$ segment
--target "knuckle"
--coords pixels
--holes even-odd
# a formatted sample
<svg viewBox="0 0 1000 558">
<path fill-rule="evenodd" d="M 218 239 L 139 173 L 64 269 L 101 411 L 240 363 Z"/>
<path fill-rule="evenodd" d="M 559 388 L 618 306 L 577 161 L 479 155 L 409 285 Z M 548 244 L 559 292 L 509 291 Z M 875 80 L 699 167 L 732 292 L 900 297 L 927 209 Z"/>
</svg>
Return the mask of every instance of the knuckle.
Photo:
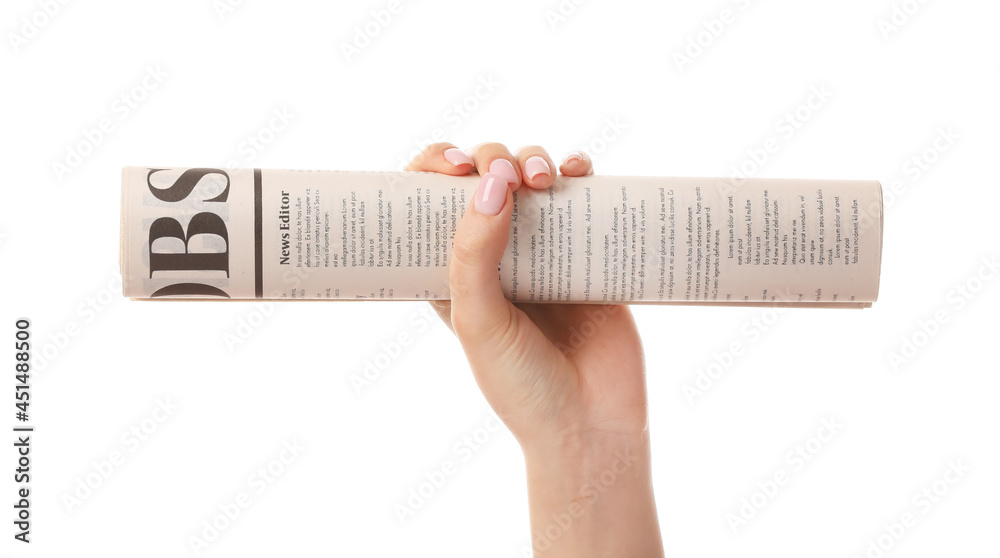
<svg viewBox="0 0 1000 558">
<path fill-rule="evenodd" d="M 453 271 L 450 273 L 449 288 L 452 300 L 463 300 L 472 294 L 471 281 L 462 274 Z M 454 309 L 454 304 L 452 306 Z"/>
<path fill-rule="evenodd" d="M 479 264 L 480 260 L 476 250 L 467 243 L 456 241 L 452 249 L 451 262 L 449 266 L 449 283 L 452 299 L 461 299 L 472 293 L 475 279 L 473 275 Z"/>
<path fill-rule="evenodd" d="M 518 149 L 517 153 L 519 158 L 523 156 L 529 156 L 536 155 L 547 156 L 546 150 L 540 146 L 536 145 L 527 145 L 529 146 L 524 146 Z"/>
<path fill-rule="evenodd" d="M 510 157 L 509 151 L 505 145 L 493 142 L 488 142 L 480 145 L 474 156 L 477 160 L 484 161 L 488 159 L 494 159 L 498 157 Z"/>
<path fill-rule="evenodd" d="M 455 146 L 450 143 L 446 142 L 437 142 L 439 143 L 434 143 L 426 147 L 422 152 L 426 154 L 438 152 L 442 152 Z"/>
<path fill-rule="evenodd" d="M 465 269 L 474 268 L 478 265 L 480 259 L 478 247 L 474 246 L 467 240 L 460 238 L 455 238 L 453 243 L 451 256 L 452 262 L 451 269 L 460 275 Z"/>
<path fill-rule="evenodd" d="M 406 170 L 427 170 L 433 166 L 433 157 L 454 146 L 446 142 L 442 142 L 429 145 L 419 152 L 406 166 Z"/>
</svg>

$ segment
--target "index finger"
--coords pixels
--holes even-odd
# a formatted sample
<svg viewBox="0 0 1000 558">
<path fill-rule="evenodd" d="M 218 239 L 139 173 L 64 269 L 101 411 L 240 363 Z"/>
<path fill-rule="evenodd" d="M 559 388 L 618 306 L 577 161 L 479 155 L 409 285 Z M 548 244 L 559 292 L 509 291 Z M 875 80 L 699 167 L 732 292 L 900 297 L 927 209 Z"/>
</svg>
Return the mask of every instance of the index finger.
<svg viewBox="0 0 1000 558">
<path fill-rule="evenodd" d="M 443 142 L 429 145 L 406 166 L 404 170 L 409 171 L 435 172 L 453 175 L 466 175 L 475 168 L 474 160 L 451 143 Z"/>
</svg>

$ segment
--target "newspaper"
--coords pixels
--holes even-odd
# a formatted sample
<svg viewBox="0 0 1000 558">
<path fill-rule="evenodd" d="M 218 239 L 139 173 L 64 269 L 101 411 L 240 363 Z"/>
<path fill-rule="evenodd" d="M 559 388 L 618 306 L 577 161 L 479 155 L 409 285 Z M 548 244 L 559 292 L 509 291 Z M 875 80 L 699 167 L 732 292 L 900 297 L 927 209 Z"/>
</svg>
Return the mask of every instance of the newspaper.
<svg viewBox="0 0 1000 558">
<path fill-rule="evenodd" d="M 698 178 L 610 176 L 559 177 L 548 191 L 521 187 L 515 194 L 510 238 L 498 271 L 504 294 L 514 302 L 645 303 L 760 305 L 780 304 L 831 307 L 869 307 L 878 296 L 882 239 L 882 194 L 878 181 Z M 458 177 L 432 173 L 140 167 L 125 167 L 122 179 L 121 264 L 124 296 L 139 299 L 325 299 L 428 300 L 449 298 L 448 267 L 456 226 L 473 198 L 479 178 L 474 175 Z"/>
</svg>

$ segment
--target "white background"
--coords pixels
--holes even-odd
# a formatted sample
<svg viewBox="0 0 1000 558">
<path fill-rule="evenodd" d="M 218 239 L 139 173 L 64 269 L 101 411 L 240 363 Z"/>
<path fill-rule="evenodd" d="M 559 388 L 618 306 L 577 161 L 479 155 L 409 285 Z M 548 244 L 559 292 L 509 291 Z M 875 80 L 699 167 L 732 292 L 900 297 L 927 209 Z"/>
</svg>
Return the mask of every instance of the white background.
<svg viewBox="0 0 1000 558">
<path fill-rule="evenodd" d="M 760 177 L 879 179 L 887 190 L 881 299 L 864 311 L 635 307 L 647 357 L 656 498 L 666 550 L 673 556 L 856 556 L 881 537 L 885 556 L 996 555 L 1000 522 L 997 281 L 977 277 L 998 250 L 996 161 L 1000 64 L 996 2 L 926 0 L 635 2 L 603 0 L 493 3 L 401 1 L 386 22 L 387 1 L 336 3 L 289 1 L 68 2 L 9 0 L 3 4 L 0 242 L 3 361 L 12 362 L 13 319 L 30 317 L 36 341 L 32 407 L 32 544 L 13 541 L 13 435 L 1 455 L 4 555 L 192 556 L 191 541 L 244 491 L 251 500 L 200 556 L 524 556 L 529 544 L 523 459 L 506 429 L 468 453 L 455 448 L 491 417 L 454 337 L 419 303 L 157 303 L 124 301 L 117 286 L 120 166 L 164 165 L 396 170 L 422 142 L 438 135 L 464 148 L 480 141 L 543 145 L 558 159 L 574 148 L 592 152 L 598 173 L 727 177 L 741 164 Z M 402 524 L 394 508 L 448 459 L 459 470 Z M 800 468 L 786 457 L 831 419 L 843 426 Z M 690 401 L 684 392 L 716 358 L 726 362 L 702 396 Z M 370 361 L 386 368 L 359 394 L 350 382 Z M 10 368 L 5 383 L 0 425 L 15 425 Z M 764 502 L 757 485 L 781 470 L 790 479 Z M 730 527 L 745 498 L 762 505 L 745 525 Z M 758 166 L 750 156 L 770 137 L 781 147 Z M 909 511 L 915 520 L 892 540 L 883 529 Z M 251 475 L 269 466 L 279 473 L 261 494 Z M 305 448 L 286 466 L 272 463 L 292 441 Z M 969 469 L 951 485 L 942 481 L 951 461 Z M 893 367 L 906 339 L 921 346 Z M 815 87 L 832 94 L 803 110 Z M 723 352 L 735 341 L 747 351 L 729 361 Z M 799 109 L 793 135 L 781 122 Z M 944 494 L 933 502 L 918 495 L 926 488 Z M 957 286 L 976 291 L 959 306 Z M 416 340 L 406 347 L 391 344 L 402 333 Z M 276 110 L 293 115 L 287 125 L 271 117 Z M 174 407 L 168 415 L 156 411 L 159 399 Z M 95 136 L 103 118 L 112 130 Z M 146 429 L 143 442 L 127 432 Z"/>
</svg>

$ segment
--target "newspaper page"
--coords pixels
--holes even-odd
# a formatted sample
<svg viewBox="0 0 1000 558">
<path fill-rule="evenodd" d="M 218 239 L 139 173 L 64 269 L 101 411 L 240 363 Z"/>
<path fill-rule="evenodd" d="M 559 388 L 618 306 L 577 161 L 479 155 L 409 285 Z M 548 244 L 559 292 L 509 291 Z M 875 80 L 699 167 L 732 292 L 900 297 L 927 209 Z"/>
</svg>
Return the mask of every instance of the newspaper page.
<svg viewBox="0 0 1000 558">
<path fill-rule="evenodd" d="M 514 302 L 643 303 L 762 305 L 779 304 L 831 307 L 869 307 L 878 296 L 882 235 L 882 196 L 878 181 L 595 176 L 559 177 L 549 190 L 518 189 L 515 193 L 510 239 L 498 271 L 504 294 Z M 478 186 L 478 176 L 450 176 L 433 173 L 148 167 L 125 167 L 122 180 L 121 262 L 124 296 L 139 299 L 322 299 L 427 300 L 449 298 L 447 267 L 455 231 Z"/>
</svg>

